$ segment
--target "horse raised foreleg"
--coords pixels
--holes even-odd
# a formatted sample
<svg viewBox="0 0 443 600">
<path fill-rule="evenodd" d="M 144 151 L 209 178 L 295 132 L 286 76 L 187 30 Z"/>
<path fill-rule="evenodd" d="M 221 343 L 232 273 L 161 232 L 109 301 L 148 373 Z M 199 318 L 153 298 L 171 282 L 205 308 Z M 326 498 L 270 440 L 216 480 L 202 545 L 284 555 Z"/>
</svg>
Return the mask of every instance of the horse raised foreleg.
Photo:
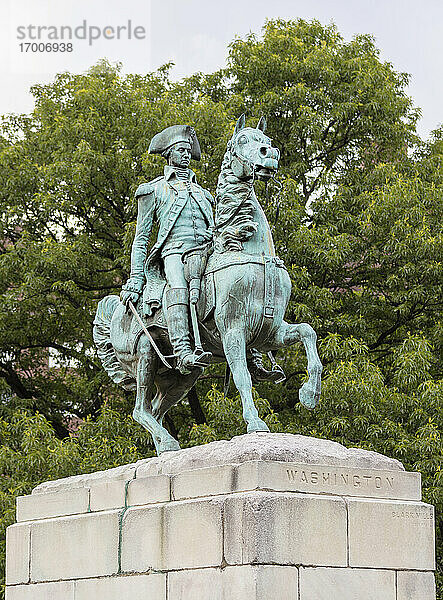
<svg viewBox="0 0 443 600">
<path fill-rule="evenodd" d="M 154 358 L 152 350 L 147 339 L 143 337 L 140 343 L 139 356 L 137 367 L 137 391 L 136 404 L 133 413 L 133 418 L 151 433 L 156 448 L 157 454 L 167 451 L 180 449 L 178 442 L 169 433 L 152 415 L 151 398 L 154 379 Z"/>
<path fill-rule="evenodd" d="M 302 342 L 306 351 L 307 359 L 308 381 L 303 384 L 299 391 L 299 398 L 301 403 L 307 408 L 312 409 L 316 407 L 319 401 L 321 389 L 321 382 L 322 364 L 318 355 L 316 343 L 317 336 L 313 328 L 308 323 L 294 324 L 290 324 L 283 322 L 276 335 L 275 344 L 275 349 L 293 344 L 298 341 Z"/>
<path fill-rule="evenodd" d="M 243 417 L 247 425 L 247 433 L 259 431 L 270 431 L 265 422 L 259 417 L 258 412 L 253 401 L 252 392 L 252 382 L 250 374 L 247 367 L 246 352 L 246 345 L 244 333 L 239 329 L 230 329 L 222 334 L 223 347 L 226 358 L 230 368 L 235 385 L 240 394 L 243 407 Z"/>
</svg>

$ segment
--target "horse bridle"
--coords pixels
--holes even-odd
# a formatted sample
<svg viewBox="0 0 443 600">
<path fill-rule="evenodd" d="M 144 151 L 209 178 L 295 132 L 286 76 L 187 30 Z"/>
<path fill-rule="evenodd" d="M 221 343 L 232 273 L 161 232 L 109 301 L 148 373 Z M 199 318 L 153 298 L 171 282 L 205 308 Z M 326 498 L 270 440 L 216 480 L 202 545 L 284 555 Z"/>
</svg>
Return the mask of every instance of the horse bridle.
<svg viewBox="0 0 443 600">
<path fill-rule="evenodd" d="M 252 172 L 252 178 L 250 182 L 251 188 L 247 197 L 242 200 L 230 217 L 220 224 L 214 227 L 214 230 L 217 231 L 231 222 L 239 212 L 244 203 L 248 201 L 253 192 L 253 187 L 256 177 L 256 166 L 253 162 L 237 153 L 235 146 L 236 137 L 241 134 L 241 131 L 236 134 L 236 136 L 229 141 L 227 147 L 233 157 L 237 159 L 244 166 L 248 166 Z M 279 197 L 283 186 L 281 182 L 276 179 L 274 174 L 271 179 L 279 186 L 278 192 L 276 212 L 274 222 L 274 226 L 278 220 L 279 212 Z"/>
<path fill-rule="evenodd" d="M 242 156 L 236 151 L 235 144 L 236 139 L 241 132 L 239 132 L 235 137 L 230 140 L 228 144 L 228 148 L 230 151 L 232 156 L 238 160 L 243 166 L 247 166 L 251 169 L 253 182 L 255 181 L 255 175 L 256 165 L 250 160 Z"/>
</svg>

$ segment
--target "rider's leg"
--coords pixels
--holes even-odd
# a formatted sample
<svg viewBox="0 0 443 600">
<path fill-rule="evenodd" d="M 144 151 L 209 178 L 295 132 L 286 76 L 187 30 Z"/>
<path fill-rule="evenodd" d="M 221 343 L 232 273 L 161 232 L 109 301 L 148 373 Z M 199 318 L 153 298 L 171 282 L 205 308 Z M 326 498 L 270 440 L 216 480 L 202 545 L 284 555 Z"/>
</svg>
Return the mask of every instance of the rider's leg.
<svg viewBox="0 0 443 600">
<path fill-rule="evenodd" d="M 164 267 L 166 277 L 169 287 L 166 291 L 165 297 L 166 301 L 166 316 L 169 334 L 174 353 L 178 359 L 178 369 L 184 374 L 189 373 L 189 368 L 205 366 L 211 355 L 207 353 L 196 355 L 191 347 L 190 338 L 188 309 L 189 305 L 189 294 L 186 281 L 184 275 L 183 264 L 181 260 L 181 256 L 177 254 L 173 254 L 168 256 L 164 257 Z"/>
<path fill-rule="evenodd" d="M 165 274 L 166 278 L 170 288 L 183 288 L 187 289 L 187 283 L 184 274 L 184 266 L 182 262 L 180 254 L 171 254 L 163 258 Z"/>
<path fill-rule="evenodd" d="M 184 366 L 184 362 L 186 357 L 193 354 L 190 342 L 189 325 L 188 310 L 189 294 L 187 288 L 171 288 L 166 290 L 165 296 L 166 302 L 166 316 L 170 340 L 173 347 L 174 353 L 178 359 L 178 368 L 183 373 L 188 372 Z"/>
<path fill-rule="evenodd" d="M 250 348 L 247 353 L 247 358 L 248 368 L 254 383 L 260 383 L 258 382 L 268 381 L 276 383 L 285 380 L 285 375 L 283 370 L 276 362 L 273 366 L 272 370 L 267 370 L 263 364 L 263 357 L 261 352 L 254 348 Z"/>
</svg>

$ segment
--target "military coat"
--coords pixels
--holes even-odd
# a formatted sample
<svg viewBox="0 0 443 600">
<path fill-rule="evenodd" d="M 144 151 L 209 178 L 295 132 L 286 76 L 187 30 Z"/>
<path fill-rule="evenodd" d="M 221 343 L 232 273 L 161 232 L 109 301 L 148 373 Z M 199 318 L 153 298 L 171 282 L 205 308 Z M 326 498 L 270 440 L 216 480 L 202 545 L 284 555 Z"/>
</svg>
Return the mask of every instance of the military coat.
<svg viewBox="0 0 443 600">
<path fill-rule="evenodd" d="M 213 201 L 212 195 L 198 184 L 194 172 L 190 170 L 190 177 L 188 182 L 184 182 L 176 176 L 174 167 L 165 166 L 164 175 L 139 186 L 135 194 L 138 201 L 138 211 L 136 231 L 131 254 L 131 280 L 139 282 L 146 281 L 144 288 L 143 298 L 144 312 L 151 315 L 153 308 L 160 306 L 165 281 L 161 266 L 161 252 L 173 232 L 174 227 L 191 194 L 198 205 L 207 223 L 208 231 L 212 228 L 214 224 L 212 207 Z M 159 227 L 156 240 L 148 255 L 148 246 L 153 224 L 156 220 Z"/>
</svg>

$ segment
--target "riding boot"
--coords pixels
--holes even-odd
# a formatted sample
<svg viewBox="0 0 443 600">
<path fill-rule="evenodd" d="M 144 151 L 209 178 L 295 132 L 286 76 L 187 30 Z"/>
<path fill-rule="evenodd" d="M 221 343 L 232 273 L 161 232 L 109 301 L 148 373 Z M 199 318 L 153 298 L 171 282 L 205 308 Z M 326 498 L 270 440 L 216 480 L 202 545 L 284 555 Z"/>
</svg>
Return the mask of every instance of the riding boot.
<svg viewBox="0 0 443 600">
<path fill-rule="evenodd" d="M 207 366 L 210 353 L 197 354 L 192 350 L 190 340 L 188 309 L 189 297 L 189 291 L 185 288 L 171 288 L 166 291 L 166 317 L 170 339 L 174 353 L 177 358 L 177 368 L 183 374 L 189 374 L 191 368 Z"/>
<path fill-rule="evenodd" d="M 286 378 L 283 370 L 280 366 L 276 364 L 271 371 L 268 370 L 264 367 L 262 354 L 258 350 L 251 348 L 248 353 L 249 354 L 247 358 L 249 372 L 254 383 L 257 383 L 265 381 L 270 381 L 276 383 Z"/>
</svg>

